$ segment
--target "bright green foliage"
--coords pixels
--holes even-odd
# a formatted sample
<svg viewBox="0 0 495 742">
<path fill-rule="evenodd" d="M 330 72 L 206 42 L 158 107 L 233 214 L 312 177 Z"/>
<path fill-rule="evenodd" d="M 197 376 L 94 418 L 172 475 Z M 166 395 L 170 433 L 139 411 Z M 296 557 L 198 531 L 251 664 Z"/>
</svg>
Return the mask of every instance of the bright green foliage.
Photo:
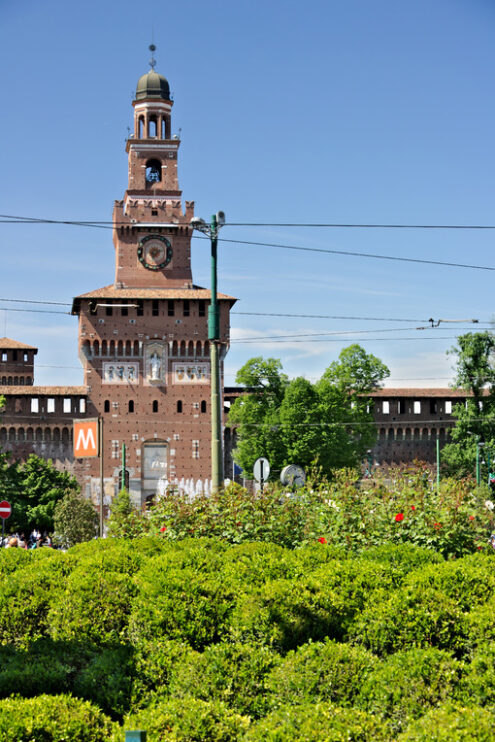
<svg viewBox="0 0 495 742">
<path fill-rule="evenodd" d="M 0 705 L 0 742 L 51 742 L 108 742 L 116 726 L 96 706 L 84 701 L 65 695 L 52 696 L 48 695 L 41 695 L 34 698 L 5 698 Z"/>
<path fill-rule="evenodd" d="M 245 738 L 246 742 L 293 742 L 300 739 L 306 742 L 390 742 L 389 730 L 383 722 L 367 713 L 356 709 L 343 708 L 326 703 L 319 703 L 285 707 L 275 711 L 264 719 L 253 725 Z"/>
<path fill-rule="evenodd" d="M 55 532 L 54 541 L 63 547 L 68 548 L 78 543 L 93 539 L 98 534 L 98 518 L 92 503 L 84 499 L 80 493 L 70 490 L 56 503 L 54 514 L 54 526 Z"/>
<path fill-rule="evenodd" d="M 237 462 L 249 474 L 258 456 L 267 456 L 273 471 L 280 471 L 285 464 L 296 463 L 308 468 L 317 461 L 327 473 L 334 468 L 357 465 L 376 438 L 370 400 L 364 395 L 380 384 L 389 373 L 383 363 L 357 345 L 353 345 L 341 352 L 338 361 L 331 364 L 319 382 L 314 385 L 302 377 L 289 381 L 281 371 L 280 361 L 258 357 L 250 360 L 238 372 L 236 381 L 246 387 L 246 394 L 235 400 L 229 413 L 229 424 L 237 427 L 238 444 L 234 455 Z"/>
<path fill-rule="evenodd" d="M 248 718 L 234 712 L 220 702 L 206 702 L 192 697 L 157 701 L 146 708 L 125 718 L 123 729 L 145 729 L 147 733 L 147 742 L 177 742 L 181 739 L 185 742 L 234 742 L 241 738 L 244 731 L 248 729 L 250 722 Z M 122 730 L 113 738 L 113 742 L 122 742 Z"/>
<path fill-rule="evenodd" d="M 276 666 L 267 679 L 266 684 L 271 695 L 270 701 L 273 707 L 315 703 L 321 701 L 333 702 L 341 706 L 353 706 L 363 685 L 377 663 L 376 658 L 365 649 L 328 640 L 324 642 L 310 642 L 287 654 L 281 663 Z"/>
<path fill-rule="evenodd" d="M 398 738 L 398 742 L 492 742 L 495 725 L 495 715 L 489 711 L 479 707 L 469 708 L 447 704 L 446 706 L 430 711 L 412 725 L 402 734 Z"/>
<path fill-rule="evenodd" d="M 349 630 L 349 637 L 354 643 L 361 644 L 378 654 L 392 653 L 408 648 L 432 646 L 458 652 L 465 647 L 465 617 L 457 602 L 436 589 L 413 585 L 400 588 L 391 594 L 383 594 L 382 600 L 369 604 L 353 623 Z"/>
<path fill-rule="evenodd" d="M 188 668 L 193 664 L 198 654 L 185 642 L 165 639 L 157 633 L 152 639 L 140 641 L 135 644 L 132 689 L 132 707 L 136 709 L 141 707 L 145 707 L 155 698 L 159 699 L 169 695 L 168 688 L 174 668 L 178 666 Z"/>
<path fill-rule="evenodd" d="M 34 526 L 42 530 L 53 531 L 54 525 L 54 517 L 56 504 L 69 492 L 75 493 L 79 491 L 79 486 L 75 478 L 71 474 L 57 470 L 50 460 L 45 460 L 33 454 L 23 463 L 16 463 L 8 476 L 13 479 L 15 491 L 11 496 L 12 508 L 12 515 L 8 522 L 9 530 L 28 533 Z"/>
<path fill-rule="evenodd" d="M 111 506 L 110 516 L 107 522 L 107 532 L 109 536 L 113 536 L 136 537 L 144 534 L 143 521 L 139 510 L 132 502 L 129 492 L 124 487 L 114 499 Z"/>
<path fill-rule="evenodd" d="M 455 405 L 454 412 L 457 419 L 456 425 L 451 434 L 452 442 L 443 447 L 441 457 L 443 471 L 456 476 L 474 475 L 476 462 L 476 440 L 483 442 L 487 454 L 482 452 L 481 456 L 490 454 L 495 458 L 495 334 L 486 332 L 470 333 L 459 336 L 457 340 L 458 344 L 451 352 L 457 356 L 455 386 L 472 394 L 466 399 L 466 404 Z"/>
<path fill-rule="evenodd" d="M 411 721 L 420 717 L 429 709 L 438 706 L 453 697 L 464 671 L 464 665 L 452 657 L 448 652 L 431 648 L 399 651 L 377 665 L 374 669 L 364 680 L 357 705 L 377 716 L 387 719 L 395 734 L 404 730 Z"/>
<path fill-rule="evenodd" d="M 221 701 L 241 714 L 257 718 L 264 715 L 268 709 L 266 683 L 267 675 L 279 661 L 279 656 L 267 647 L 245 643 L 221 643 L 211 645 L 202 653 L 191 655 L 187 663 L 176 663 L 170 683 L 170 692 L 172 696 L 185 698 L 189 696 L 206 701 Z"/>
</svg>

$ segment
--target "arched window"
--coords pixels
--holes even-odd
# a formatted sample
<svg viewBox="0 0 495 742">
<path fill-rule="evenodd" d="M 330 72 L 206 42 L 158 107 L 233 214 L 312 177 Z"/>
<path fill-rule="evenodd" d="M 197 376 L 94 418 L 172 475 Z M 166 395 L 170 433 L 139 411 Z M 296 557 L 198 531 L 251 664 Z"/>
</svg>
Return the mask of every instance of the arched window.
<svg viewBox="0 0 495 742">
<path fill-rule="evenodd" d="M 98 339 L 93 342 L 93 355 L 97 356 L 98 354 L 99 356 L 100 347 Z"/>
<path fill-rule="evenodd" d="M 60 431 L 60 430 L 57 426 L 53 431 L 53 442 L 58 444 L 60 441 L 61 436 Z"/>
<path fill-rule="evenodd" d="M 388 438 L 389 440 L 393 440 L 394 438 L 394 432 L 393 428 L 389 428 L 388 433 Z"/>
<path fill-rule="evenodd" d="M 130 413 L 134 413 L 134 400 L 129 400 L 128 407 L 128 412 Z"/>
<path fill-rule="evenodd" d="M 45 442 L 49 442 L 50 443 L 52 439 L 51 430 L 51 429 L 47 427 L 44 432 L 44 438 Z"/>
<path fill-rule="evenodd" d="M 185 341 L 181 341 L 180 346 L 180 356 L 185 357 L 186 355 L 186 345 Z"/>
<path fill-rule="evenodd" d="M 178 355 L 178 344 L 176 340 L 174 340 L 172 344 L 172 356 L 177 357 Z"/>
<path fill-rule="evenodd" d="M 157 413 L 158 411 L 158 401 L 156 400 L 154 400 L 152 404 L 152 409 L 153 413 Z"/>
<path fill-rule="evenodd" d="M 105 400 L 104 403 L 104 412 L 106 413 L 110 412 L 110 402 L 109 400 Z"/>
<path fill-rule="evenodd" d="M 42 428 L 37 428 L 35 437 L 37 442 L 42 442 L 43 438 Z"/>
<path fill-rule="evenodd" d="M 138 122 L 138 138 L 143 138 L 144 124 L 144 117 L 142 116 L 140 116 Z"/>
<path fill-rule="evenodd" d="M 406 428 L 405 433 L 405 438 L 406 440 L 410 440 L 411 438 L 411 430 L 410 428 Z"/>
<path fill-rule="evenodd" d="M 25 432 L 23 428 L 19 428 L 18 431 L 18 441 L 20 442 L 24 442 L 25 438 Z"/>
<path fill-rule="evenodd" d="M 402 428 L 398 428 L 397 430 L 396 439 L 398 440 L 402 440 L 403 436 L 403 433 Z"/>
<path fill-rule="evenodd" d="M 415 428 L 414 431 L 414 438 L 415 440 L 419 440 L 420 438 L 420 430 L 419 428 Z"/>
<path fill-rule="evenodd" d="M 15 430 L 12 426 L 9 430 L 9 442 L 15 442 L 16 437 L 15 432 Z"/>
<path fill-rule="evenodd" d="M 65 426 L 62 430 L 62 443 L 66 444 L 69 442 L 70 438 L 70 432 L 68 428 L 66 427 Z"/>
<path fill-rule="evenodd" d="M 101 353 L 102 356 L 107 356 L 108 354 L 108 347 L 107 342 L 106 340 L 102 340 Z"/>
<path fill-rule="evenodd" d="M 156 138 L 157 136 L 157 121 L 156 116 L 152 116 L 149 118 L 148 127 L 148 134 L 149 138 Z"/>
<path fill-rule="evenodd" d="M 34 436 L 34 432 L 32 428 L 28 428 L 27 430 L 26 439 L 28 441 L 33 441 Z"/>
<path fill-rule="evenodd" d="M 123 356 L 124 348 L 123 341 L 119 340 L 117 346 L 117 354 L 120 358 L 121 357 Z"/>
<path fill-rule="evenodd" d="M 189 341 L 188 346 L 188 356 L 192 357 L 193 355 L 194 357 L 194 343 L 193 341 Z"/>
<path fill-rule="evenodd" d="M 132 351 L 131 346 L 131 341 L 129 340 L 127 340 L 125 346 L 125 352 L 126 356 L 131 356 Z"/>
<path fill-rule="evenodd" d="M 182 413 L 183 409 L 183 404 L 181 400 L 178 400 L 177 403 L 177 413 Z"/>
<path fill-rule="evenodd" d="M 161 162 L 156 159 L 151 159 L 146 162 L 146 166 L 145 175 L 146 184 L 149 185 L 162 181 L 162 175 Z"/>
<path fill-rule="evenodd" d="M 207 404 L 205 400 L 202 400 L 201 403 L 201 413 L 206 413 L 207 409 Z"/>
</svg>

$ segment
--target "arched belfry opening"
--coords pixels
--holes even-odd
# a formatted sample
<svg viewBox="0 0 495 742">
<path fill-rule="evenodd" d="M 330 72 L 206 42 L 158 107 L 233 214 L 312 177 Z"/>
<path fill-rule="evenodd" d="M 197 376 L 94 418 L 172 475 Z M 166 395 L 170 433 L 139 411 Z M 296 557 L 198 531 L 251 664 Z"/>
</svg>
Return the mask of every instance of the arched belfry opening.
<svg viewBox="0 0 495 742">
<path fill-rule="evenodd" d="M 160 182 L 162 179 L 162 168 L 160 160 L 153 158 L 155 159 L 149 159 L 146 163 L 146 169 L 145 174 L 146 186 L 151 185 Z"/>
</svg>

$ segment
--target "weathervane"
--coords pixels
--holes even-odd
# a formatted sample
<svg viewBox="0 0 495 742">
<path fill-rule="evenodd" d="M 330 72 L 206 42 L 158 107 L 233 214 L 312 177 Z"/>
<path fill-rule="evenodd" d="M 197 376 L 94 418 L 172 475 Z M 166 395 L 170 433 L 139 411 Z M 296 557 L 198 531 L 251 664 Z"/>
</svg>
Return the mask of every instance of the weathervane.
<svg viewBox="0 0 495 742">
<path fill-rule="evenodd" d="M 156 50 L 156 45 L 152 43 L 151 45 L 150 43 L 149 49 L 151 52 L 151 59 L 149 62 L 150 65 L 153 72 L 156 64 L 156 61 L 154 57 L 154 53 Z"/>
</svg>

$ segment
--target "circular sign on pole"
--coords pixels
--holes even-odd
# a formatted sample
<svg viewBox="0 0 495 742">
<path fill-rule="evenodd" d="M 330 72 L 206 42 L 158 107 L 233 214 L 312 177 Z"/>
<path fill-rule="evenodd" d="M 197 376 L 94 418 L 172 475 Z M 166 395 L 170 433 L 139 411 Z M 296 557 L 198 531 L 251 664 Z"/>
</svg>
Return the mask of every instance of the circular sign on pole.
<svg viewBox="0 0 495 742">
<path fill-rule="evenodd" d="M 268 460 L 263 457 L 259 457 L 256 461 L 254 465 L 253 470 L 254 477 L 257 482 L 266 481 L 270 473 L 270 465 Z"/>
<path fill-rule="evenodd" d="M 6 501 L 2 501 L 1 503 L 0 501 L 0 518 L 5 519 L 6 519 L 11 515 L 12 509 L 11 505 L 10 503 Z"/>
</svg>

